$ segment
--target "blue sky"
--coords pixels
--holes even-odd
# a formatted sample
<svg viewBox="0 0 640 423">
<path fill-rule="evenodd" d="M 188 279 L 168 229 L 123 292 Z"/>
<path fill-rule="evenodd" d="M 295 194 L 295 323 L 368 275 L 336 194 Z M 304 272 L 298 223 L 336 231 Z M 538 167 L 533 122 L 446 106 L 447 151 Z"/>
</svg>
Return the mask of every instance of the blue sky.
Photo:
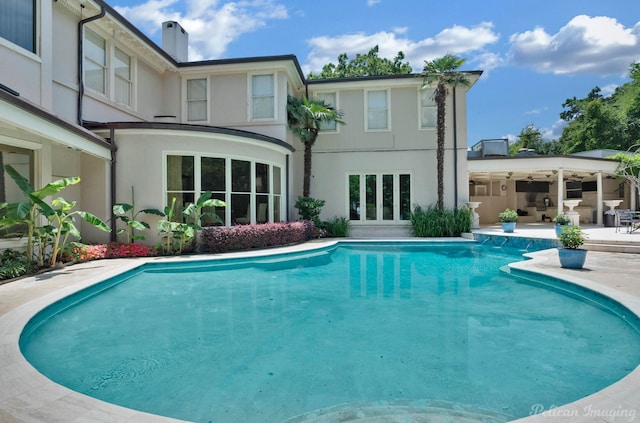
<svg viewBox="0 0 640 423">
<path fill-rule="evenodd" d="M 392 58 L 401 50 L 415 71 L 420 71 L 425 61 L 453 53 L 467 60 L 461 70 L 484 70 L 483 78 L 470 90 L 468 97 L 468 142 L 471 146 L 480 139 L 508 137 L 514 139 L 526 125 L 532 124 L 541 130 L 547 139 L 558 139 L 562 126 L 559 116 L 564 101 L 571 97 L 584 98 L 595 85 L 600 87 L 605 95 L 627 81 L 629 64 L 640 60 L 640 2 L 636 0 L 539 0 L 526 2 L 515 0 L 454 0 L 450 1 L 404 0 L 326 0 L 322 1 L 274 0 L 108 0 L 110 4 L 158 44 L 161 39 L 161 23 L 166 20 L 177 20 L 189 33 L 189 60 L 195 60 L 295 54 L 305 72 L 319 71 L 324 64 L 335 61 L 340 53 L 346 53 L 352 58 L 378 44 L 381 56 Z"/>
</svg>

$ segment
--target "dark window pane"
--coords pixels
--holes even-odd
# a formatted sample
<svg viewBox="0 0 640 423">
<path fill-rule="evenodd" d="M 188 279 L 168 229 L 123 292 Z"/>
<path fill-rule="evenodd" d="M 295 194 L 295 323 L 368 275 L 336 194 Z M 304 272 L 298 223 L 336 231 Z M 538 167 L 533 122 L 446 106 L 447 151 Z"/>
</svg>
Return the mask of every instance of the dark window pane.
<svg viewBox="0 0 640 423">
<path fill-rule="evenodd" d="M 269 193 L 269 166 L 265 164 L 259 163 L 255 163 L 256 185 L 256 192 L 261 193 Z"/>
<path fill-rule="evenodd" d="M 247 224 L 251 223 L 251 218 L 250 214 L 251 210 L 250 195 L 248 194 L 231 194 L 231 204 L 230 206 L 232 222 L 234 224 Z"/>
<path fill-rule="evenodd" d="M 251 163 L 248 161 L 232 160 L 232 192 L 250 192 L 251 188 Z"/>
<path fill-rule="evenodd" d="M 377 175 L 366 175 L 366 182 L 365 186 L 366 194 L 366 220 L 377 220 Z"/>
<path fill-rule="evenodd" d="M 256 195 L 256 223 L 263 223 L 267 222 L 269 217 L 268 214 L 268 196 L 264 195 Z"/>
<path fill-rule="evenodd" d="M 225 158 L 219 158 L 203 157 L 201 160 L 201 186 L 203 191 L 219 191 L 224 192 L 226 188 L 225 175 L 226 175 L 225 164 Z"/>
<path fill-rule="evenodd" d="M 400 196 L 400 220 L 409 220 L 411 211 L 411 195 L 410 174 L 399 174 Z"/>
<path fill-rule="evenodd" d="M 360 220 L 360 175 L 349 175 L 349 198 L 350 220 Z"/>
<path fill-rule="evenodd" d="M 175 191 L 194 190 L 194 158 L 191 156 L 167 156 L 167 189 L 170 191 Z"/>
<path fill-rule="evenodd" d="M 220 226 L 225 224 L 226 214 L 227 207 L 207 207 L 203 208 L 203 212 L 211 212 L 216 214 L 219 218 L 219 220 L 212 216 L 203 216 L 201 220 L 201 226 Z M 212 198 L 220 200 L 225 201 L 225 193 L 213 193 Z"/>
</svg>

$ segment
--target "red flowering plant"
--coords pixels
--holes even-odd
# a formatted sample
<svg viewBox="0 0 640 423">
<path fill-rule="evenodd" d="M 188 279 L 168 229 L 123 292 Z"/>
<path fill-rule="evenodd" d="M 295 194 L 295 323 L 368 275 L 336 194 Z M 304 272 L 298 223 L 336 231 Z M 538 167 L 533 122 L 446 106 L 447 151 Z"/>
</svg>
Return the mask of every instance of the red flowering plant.
<svg viewBox="0 0 640 423">
<path fill-rule="evenodd" d="M 86 244 L 75 243 L 67 250 L 63 256 L 64 262 L 76 262 L 100 259 L 109 258 L 144 257 L 156 256 L 158 252 L 156 248 L 150 245 L 137 243 L 129 244 L 121 242 L 113 242 L 106 244 L 84 245 Z"/>
</svg>

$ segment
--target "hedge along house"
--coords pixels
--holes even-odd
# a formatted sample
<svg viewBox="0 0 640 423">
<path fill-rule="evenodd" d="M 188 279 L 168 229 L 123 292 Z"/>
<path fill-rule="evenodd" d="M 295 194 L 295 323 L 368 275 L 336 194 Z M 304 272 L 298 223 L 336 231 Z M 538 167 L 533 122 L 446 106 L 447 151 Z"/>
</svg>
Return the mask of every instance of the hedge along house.
<svg viewBox="0 0 640 423">
<path fill-rule="evenodd" d="M 5 1 L 0 5 L 0 139 L 3 163 L 13 163 L 37 188 L 63 176 L 80 176 L 83 182 L 62 192 L 65 198 L 78 201 L 77 207 L 109 220 L 113 202 L 131 202 L 131 187 L 135 188 L 136 208 L 163 208 L 175 197 L 179 204 L 191 202 L 207 190 L 229 205 L 217 211 L 226 225 L 296 220 L 293 204 L 302 191 L 303 160 L 301 144 L 287 128 L 286 96 L 320 97 L 344 111 L 346 125 L 324 128 L 314 148 L 311 195 L 326 200 L 322 219 L 341 216 L 351 217 L 356 234 L 407 233 L 409 211 L 417 204 L 427 206 L 436 203 L 436 151 L 435 110 L 430 89 L 421 90 L 422 79 L 413 75 L 306 82 L 295 55 L 188 62 L 188 34 L 175 22 L 164 22 L 162 50 L 102 0 Z M 466 157 L 466 87 L 451 89 L 448 101 L 445 177 L 445 205 L 451 208 L 468 200 Z M 104 241 L 109 236 L 82 225 L 85 241 Z M 18 194 L 4 175 L 4 202 L 17 201 Z M 469 72 L 469 78 L 475 83 L 481 72 Z M 150 242 L 154 237 L 152 231 L 146 234 Z"/>
</svg>

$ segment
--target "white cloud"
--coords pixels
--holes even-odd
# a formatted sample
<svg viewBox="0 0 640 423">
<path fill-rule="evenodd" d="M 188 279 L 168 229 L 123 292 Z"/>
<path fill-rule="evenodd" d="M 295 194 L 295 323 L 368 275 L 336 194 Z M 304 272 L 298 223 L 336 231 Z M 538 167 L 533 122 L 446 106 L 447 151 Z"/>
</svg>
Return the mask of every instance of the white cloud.
<svg viewBox="0 0 640 423">
<path fill-rule="evenodd" d="M 494 43 L 500 38 L 493 30 L 493 23 L 484 22 L 476 26 L 470 27 L 455 25 L 442 31 L 434 36 L 420 40 L 412 40 L 404 36 L 407 32 L 407 28 L 399 28 L 391 32 L 383 31 L 371 34 L 359 33 L 339 35 L 331 37 L 327 36 L 321 36 L 313 38 L 307 41 L 311 49 L 307 59 L 307 63 L 303 66 L 305 74 L 310 71 L 319 72 L 325 64 L 336 61 L 339 54 L 346 53 L 351 59 L 357 54 L 365 53 L 375 46 L 379 45 L 379 56 L 392 59 L 400 50 L 404 53 L 406 59 L 416 71 L 421 71 L 425 60 L 432 60 L 448 53 L 452 53 L 464 58 L 473 63 L 493 64 L 497 65 L 500 61 L 498 56 L 489 54 L 484 50 L 487 45 Z M 470 55 L 476 56 L 469 59 Z"/>
<path fill-rule="evenodd" d="M 554 140 L 558 140 L 562 134 L 563 130 L 569 123 L 559 118 L 550 128 L 544 128 L 540 130 L 544 139 L 549 141 Z"/>
<path fill-rule="evenodd" d="M 626 28 L 615 19 L 602 16 L 594 17 L 580 15 L 575 17 L 555 34 L 548 34 L 544 28 L 538 27 L 529 31 L 514 34 L 510 37 L 511 47 L 508 55 L 511 63 L 516 65 L 533 67 L 537 72 L 559 74 L 576 74 L 623 75 L 628 71 L 629 63 L 640 60 L 640 21 L 632 28 Z"/>
<path fill-rule="evenodd" d="M 608 97 L 613 94 L 618 86 L 617 84 L 608 84 L 608 85 L 601 87 L 601 95 L 605 97 Z"/>
<path fill-rule="evenodd" d="M 381 2 L 383 0 L 367 0 L 367 6 L 369 6 L 370 7 L 375 5 Z"/>
<path fill-rule="evenodd" d="M 161 29 L 162 22 L 169 20 L 177 21 L 189 33 L 189 60 L 193 61 L 223 57 L 229 44 L 243 34 L 254 31 L 266 25 L 269 20 L 288 19 L 288 12 L 285 6 L 274 0 L 254 0 L 226 1 L 222 2 L 218 0 L 184 0 L 185 12 L 179 12 L 180 0 L 149 0 L 135 7 L 115 7 L 117 11 L 148 34 L 154 34 Z"/>
<path fill-rule="evenodd" d="M 537 109 L 533 109 L 525 112 L 524 114 L 527 115 L 538 115 L 540 114 L 548 108 L 541 108 L 543 109 L 538 108 Z"/>
</svg>

